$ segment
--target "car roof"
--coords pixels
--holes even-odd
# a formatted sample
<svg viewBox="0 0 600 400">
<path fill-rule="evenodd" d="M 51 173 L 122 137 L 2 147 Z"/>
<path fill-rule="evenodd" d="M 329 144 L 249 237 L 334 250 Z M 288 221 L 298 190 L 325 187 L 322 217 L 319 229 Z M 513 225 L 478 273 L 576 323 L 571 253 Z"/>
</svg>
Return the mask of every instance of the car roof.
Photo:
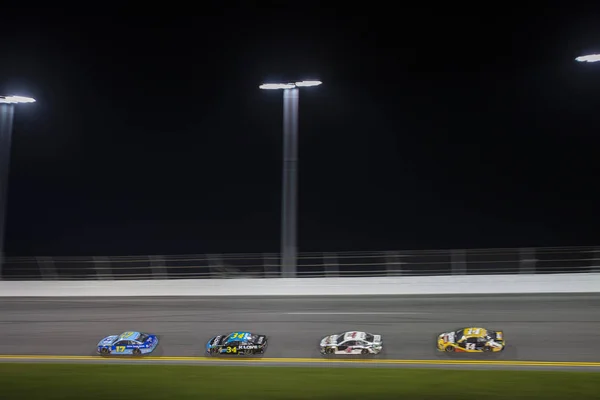
<svg viewBox="0 0 600 400">
<path fill-rule="evenodd" d="M 134 331 L 128 331 L 121 334 L 120 334 L 117 340 L 137 340 L 140 338 L 141 334 L 140 332 Z"/>
<path fill-rule="evenodd" d="M 468 327 L 463 329 L 463 336 L 467 338 L 478 338 L 487 336 L 488 332 L 489 331 L 484 328 L 474 327 Z"/>
<path fill-rule="evenodd" d="M 226 339 L 225 343 L 229 343 L 237 341 L 245 342 L 246 341 L 252 336 L 256 336 L 256 335 L 250 332 L 244 331 L 235 331 L 237 332 L 232 332 L 226 335 Z"/>
<path fill-rule="evenodd" d="M 365 332 L 355 331 L 349 331 L 344 334 L 344 338 L 343 339 L 344 341 L 349 340 L 365 340 L 366 336 L 366 334 Z"/>
</svg>

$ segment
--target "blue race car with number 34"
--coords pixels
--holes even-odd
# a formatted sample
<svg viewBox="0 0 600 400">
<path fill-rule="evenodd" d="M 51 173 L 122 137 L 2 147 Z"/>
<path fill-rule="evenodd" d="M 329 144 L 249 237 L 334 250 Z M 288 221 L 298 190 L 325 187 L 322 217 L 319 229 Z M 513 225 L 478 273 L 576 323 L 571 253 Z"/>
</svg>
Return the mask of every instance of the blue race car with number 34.
<svg viewBox="0 0 600 400">
<path fill-rule="evenodd" d="M 100 341 L 97 346 L 97 352 L 102 355 L 109 355 L 113 354 L 118 355 L 133 355 L 137 356 L 150 353 L 155 350 L 158 344 L 158 338 L 156 335 L 132 331 L 128 331 L 118 335 L 112 335 L 105 338 Z"/>
<path fill-rule="evenodd" d="M 266 335 L 256 334 L 249 332 L 234 332 L 227 335 L 219 335 L 209 340 L 206 344 L 206 353 L 210 355 L 230 354 L 231 355 L 243 355 L 264 354 L 268 345 Z"/>
</svg>

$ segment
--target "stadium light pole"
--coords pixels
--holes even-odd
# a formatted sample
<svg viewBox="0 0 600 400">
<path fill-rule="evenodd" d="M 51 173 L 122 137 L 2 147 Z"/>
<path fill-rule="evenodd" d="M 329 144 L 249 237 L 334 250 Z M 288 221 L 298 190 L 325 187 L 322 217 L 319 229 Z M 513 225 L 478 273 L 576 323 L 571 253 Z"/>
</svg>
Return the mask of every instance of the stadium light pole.
<svg viewBox="0 0 600 400">
<path fill-rule="evenodd" d="M 4 258 L 4 238 L 6 214 L 7 191 L 9 174 L 11 141 L 14 110 L 15 105 L 22 103 L 30 103 L 35 102 L 35 99 L 21 96 L 0 96 L 0 281 L 2 278 L 2 269 Z"/>
<path fill-rule="evenodd" d="M 283 278 L 295 278 L 297 274 L 297 175 L 298 153 L 298 116 L 299 88 L 322 85 L 322 81 L 309 80 L 292 83 L 266 83 L 259 86 L 260 89 L 269 90 L 283 90 L 283 178 L 281 222 L 281 270 Z"/>
</svg>

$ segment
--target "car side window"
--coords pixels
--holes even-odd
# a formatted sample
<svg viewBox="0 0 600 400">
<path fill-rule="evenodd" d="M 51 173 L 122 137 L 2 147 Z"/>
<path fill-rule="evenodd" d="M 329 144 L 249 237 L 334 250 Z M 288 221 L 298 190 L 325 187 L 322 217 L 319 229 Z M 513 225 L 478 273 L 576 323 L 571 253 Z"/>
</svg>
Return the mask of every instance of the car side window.
<svg viewBox="0 0 600 400">
<path fill-rule="evenodd" d="M 344 344 L 344 345 L 349 346 L 355 346 L 357 345 L 357 341 L 349 341 L 345 343 Z"/>
</svg>

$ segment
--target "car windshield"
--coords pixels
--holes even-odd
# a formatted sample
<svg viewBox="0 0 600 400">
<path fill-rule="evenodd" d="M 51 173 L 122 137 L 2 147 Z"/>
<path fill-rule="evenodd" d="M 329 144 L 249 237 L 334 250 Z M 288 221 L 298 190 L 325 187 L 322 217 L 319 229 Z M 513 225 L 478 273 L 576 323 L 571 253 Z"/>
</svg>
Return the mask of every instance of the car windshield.
<svg viewBox="0 0 600 400">
<path fill-rule="evenodd" d="M 370 334 L 371 333 L 366 333 L 365 340 L 369 342 L 373 342 L 374 340 L 374 335 Z"/>
<path fill-rule="evenodd" d="M 458 341 L 463 337 L 464 329 L 460 329 L 455 332 L 455 340 Z"/>
<path fill-rule="evenodd" d="M 136 339 L 140 342 L 143 343 L 145 343 L 149 336 L 149 335 L 143 333 Z"/>
</svg>

